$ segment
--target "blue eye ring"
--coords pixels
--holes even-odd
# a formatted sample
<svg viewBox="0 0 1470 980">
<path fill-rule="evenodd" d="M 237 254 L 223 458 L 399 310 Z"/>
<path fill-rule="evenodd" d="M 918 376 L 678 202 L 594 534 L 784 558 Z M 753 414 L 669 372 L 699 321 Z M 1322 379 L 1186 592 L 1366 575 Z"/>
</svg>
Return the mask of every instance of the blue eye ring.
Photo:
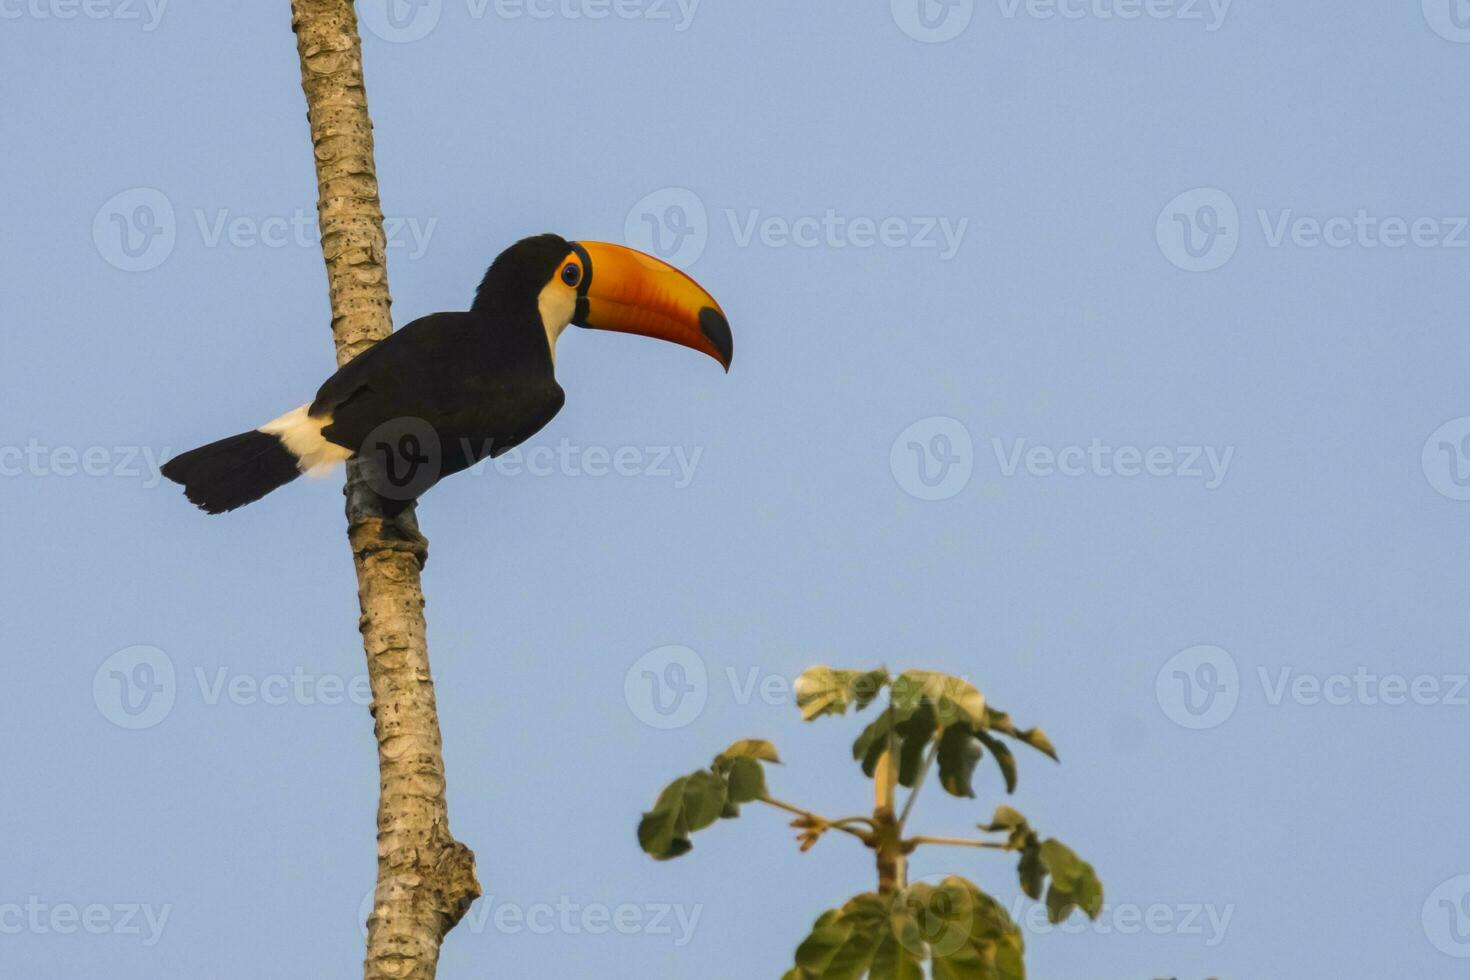
<svg viewBox="0 0 1470 980">
<path fill-rule="evenodd" d="M 569 263 L 562 269 L 561 276 L 562 281 L 568 286 L 575 287 L 581 282 L 581 269 L 576 263 Z"/>
</svg>

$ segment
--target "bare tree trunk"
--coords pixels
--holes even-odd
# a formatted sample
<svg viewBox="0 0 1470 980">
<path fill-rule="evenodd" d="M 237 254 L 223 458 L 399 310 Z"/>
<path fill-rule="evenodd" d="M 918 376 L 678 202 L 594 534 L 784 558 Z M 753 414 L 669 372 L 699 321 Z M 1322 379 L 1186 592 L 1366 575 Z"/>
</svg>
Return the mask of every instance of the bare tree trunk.
<svg viewBox="0 0 1470 980">
<path fill-rule="evenodd" d="M 428 657 L 420 573 L 428 551 L 410 506 L 396 521 L 383 518 L 376 497 L 350 463 L 346 490 L 349 537 L 355 561 L 361 612 L 360 626 L 370 676 L 380 771 L 377 887 L 368 926 L 365 978 L 433 978 L 442 942 L 480 893 L 472 851 L 455 840 L 449 830 L 440 732 Z M 292 23 L 299 52 L 319 187 L 319 213 L 338 364 L 343 364 L 392 333 L 383 223 L 375 172 L 371 121 L 368 114 L 357 23 L 351 0 L 292 0 Z"/>
</svg>

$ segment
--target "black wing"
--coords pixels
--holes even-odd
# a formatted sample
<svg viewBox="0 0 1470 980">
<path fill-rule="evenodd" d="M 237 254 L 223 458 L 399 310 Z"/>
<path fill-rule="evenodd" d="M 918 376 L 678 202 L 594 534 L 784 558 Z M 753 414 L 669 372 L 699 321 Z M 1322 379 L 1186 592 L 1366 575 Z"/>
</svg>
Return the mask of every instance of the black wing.
<svg viewBox="0 0 1470 980">
<path fill-rule="evenodd" d="M 373 432 L 386 424 L 398 428 L 425 423 L 434 430 L 444 454 L 444 476 L 490 454 L 500 454 L 532 435 L 554 417 L 564 402 L 564 393 L 549 371 L 531 371 L 501 355 L 493 332 L 479 319 L 463 313 L 438 313 L 414 321 L 347 364 L 323 384 L 309 410 L 312 416 L 332 419 L 322 432 L 328 440 L 357 452 Z"/>
</svg>

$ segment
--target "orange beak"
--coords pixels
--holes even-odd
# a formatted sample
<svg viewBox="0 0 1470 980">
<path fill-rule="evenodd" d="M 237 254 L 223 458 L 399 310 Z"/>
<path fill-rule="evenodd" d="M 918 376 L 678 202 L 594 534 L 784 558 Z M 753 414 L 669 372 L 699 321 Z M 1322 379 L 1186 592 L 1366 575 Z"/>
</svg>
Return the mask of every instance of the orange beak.
<svg viewBox="0 0 1470 980">
<path fill-rule="evenodd" d="M 572 323 L 588 328 L 629 333 L 669 341 L 710 355 L 729 371 L 733 350 L 732 334 L 723 311 L 711 295 L 685 273 L 660 260 L 625 246 L 595 242 L 576 242 L 572 247 L 586 266 Z"/>
</svg>

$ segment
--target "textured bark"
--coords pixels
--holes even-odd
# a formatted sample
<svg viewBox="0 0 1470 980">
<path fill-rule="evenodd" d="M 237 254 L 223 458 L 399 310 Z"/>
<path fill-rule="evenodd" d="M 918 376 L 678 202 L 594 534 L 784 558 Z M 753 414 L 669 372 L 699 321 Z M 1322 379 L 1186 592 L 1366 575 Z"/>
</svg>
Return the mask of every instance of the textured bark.
<svg viewBox="0 0 1470 980">
<path fill-rule="evenodd" d="M 346 491 L 349 537 L 355 562 L 361 613 L 360 624 L 371 683 L 381 782 L 377 824 L 378 871 L 372 912 L 369 918 L 365 978 L 430 978 L 435 975 L 441 942 L 480 894 L 472 851 L 455 840 L 449 831 L 441 740 L 428 656 L 420 573 L 427 556 L 427 541 L 419 534 L 412 506 L 395 520 L 385 519 L 356 466 L 349 465 Z M 368 114 L 357 23 L 351 0 L 292 0 L 292 26 L 296 34 L 319 188 L 319 212 L 332 312 L 331 325 L 339 366 L 389 335 L 392 329 L 385 257 L 385 238 L 373 156 L 372 125 Z"/>
<path fill-rule="evenodd" d="M 898 766 L 891 749 L 880 756 L 874 774 L 875 798 L 873 846 L 875 851 L 879 895 L 891 895 L 906 886 L 906 858 L 903 852 L 895 806 Z"/>
</svg>

